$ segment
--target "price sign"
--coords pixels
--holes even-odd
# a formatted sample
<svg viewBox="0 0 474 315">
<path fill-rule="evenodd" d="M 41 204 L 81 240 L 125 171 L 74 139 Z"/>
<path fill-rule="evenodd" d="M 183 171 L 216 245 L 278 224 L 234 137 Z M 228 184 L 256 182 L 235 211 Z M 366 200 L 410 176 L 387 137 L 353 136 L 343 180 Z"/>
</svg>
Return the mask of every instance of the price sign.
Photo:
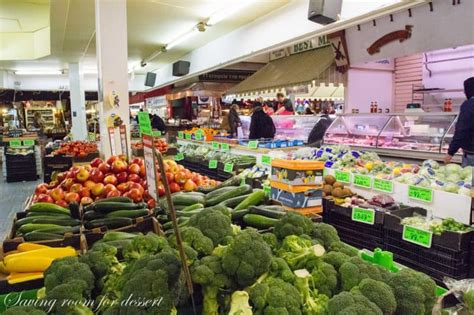
<svg viewBox="0 0 474 315">
<path fill-rule="evenodd" d="M 353 179 L 353 184 L 356 186 L 366 188 L 371 188 L 372 184 L 372 180 L 370 176 L 357 174 L 354 174 Z"/>
<path fill-rule="evenodd" d="M 208 166 L 209 169 L 216 169 L 218 164 L 218 161 L 216 160 L 210 160 Z"/>
<path fill-rule="evenodd" d="M 142 134 L 152 135 L 152 130 L 151 123 L 148 112 L 138 112 L 138 115 L 139 129 Z"/>
<path fill-rule="evenodd" d="M 411 226 L 407 225 L 404 225 L 402 237 L 403 240 L 428 248 L 431 248 L 432 240 L 432 232 Z"/>
<path fill-rule="evenodd" d="M 375 178 L 373 180 L 373 189 L 376 190 L 383 192 L 389 193 L 393 193 L 393 183 L 392 181 Z"/>
<path fill-rule="evenodd" d="M 264 185 L 263 188 L 263 190 L 266 196 L 270 196 L 271 194 L 271 187 L 266 185 Z"/>
<path fill-rule="evenodd" d="M 248 148 L 251 149 L 257 149 L 258 147 L 258 141 L 256 140 L 251 140 L 253 141 L 249 141 L 248 144 Z"/>
<path fill-rule="evenodd" d="M 158 196 L 156 188 L 156 176 L 155 161 L 155 157 L 153 153 L 153 140 L 151 136 L 147 135 L 143 135 L 144 155 L 145 168 L 146 172 L 147 186 L 150 196 L 156 200 L 158 200 Z"/>
<path fill-rule="evenodd" d="M 9 142 L 9 146 L 12 147 L 20 147 L 22 144 L 21 140 L 10 140 Z"/>
<path fill-rule="evenodd" d="M 337 181 L 344 183 L 350 183 L 350 174 L 349 172 L 345 172 L 336 170 L 335 173 L 335 177 Z"/>
<path fill-rule="evenodd" d="M 224 166 L 224 171 L 230 173 L 234 172 L 233 171 L 234 165 L 233 163 L 226 163 Z"/>
<path fill-rule="evenodd" d="M 198 132 L 196 132 L 195 135 L 195 140 L 200 141 L 202 141 L 202 133 Z"/>
<path fill-rule="evenodd" d="M 263 155 L 262 158 L 262 164 L 265 165 L 271 166 L 271 160 L 272 160 L 270 156 L 268 155 Z"/>
<path fill-rule="evenodd" d="M 185 135 L 185 139 L 188 140 L 192 140 L 192 135 L 188 133 Z"/>
<path fill-rule="evenodd" d="M 162 131 L 152 131 L 152 135 L 156 137 L 160 137 L 162 135 L 161 132 Z"/>
<path fill-rule="evenodd" d="M 373 225 L 375 221 L 375 210 L 373 209 L 368 209 L 356 207 L 355 206 L 352 210 L 352 220 L 354 221 L 363 223 Z"/>
<path fill-rule="evenodd" d="M 412 199 L 430 203 L 433 199 L 433 190 L 429 188 L 421 187 L 414 186 L 410 185 L 408 191 L 408 197 Z"/>
<path fill-rule="evenodd" d="M 176 160 L 174 161 L 180 161 L 184 159 L 184 154 L 180 152 L 181 153 L 177 153 L 174 159 Z"/>
<path fill-rule="evenodd" d="M 230 147 L 228 143 L 221 143 L 221 150 L 226 152 L 230 150 Z"/>
<path fill-rule="evenodd" d="M 184 132 L 180 131 L 178 133 L 178 138 L 180 139 L 184 139 Z"/>
<path fill-rule="evenodd" d="M 219 143 L 217 142 L 212 142 L 212 148 L 215 150 L 219 150 Z"/>
<path fill-rule="evenodd" d="M 35 141 L 33 140 L 23 140 L 23 145 L 26 146 L 33 146 L 35 145 Z"/>
<path fill-rule="evenodd" d="M 88 135 L 88 140 L 91 141 L 96 141 L 96 134 L 91 132 L 89 132 Z"/>
<path fill-rule="evenodd" d="M 112 155 L 116 155 L 116 151 L 115 136 L 115 129 L 113 127 L 109 127 L 108 129 L 109 137 L 111 152 Z M 142 133 L 146 134 L 145 132 Z M 150 131 L 151 133 L 151 128 Z"/>
</svg>

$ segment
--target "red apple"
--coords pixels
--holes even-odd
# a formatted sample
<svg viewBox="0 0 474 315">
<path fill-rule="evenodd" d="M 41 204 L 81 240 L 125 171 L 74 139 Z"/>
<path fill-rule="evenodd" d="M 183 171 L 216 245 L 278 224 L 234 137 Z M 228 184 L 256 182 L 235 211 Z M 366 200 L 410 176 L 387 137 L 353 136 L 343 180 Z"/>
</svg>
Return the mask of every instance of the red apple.
<svg viewBox="0 0 474 315">
<path fill-rule="evenodd" d="M 90 174 L 90 173 L 87 169 L 83 168 L 81 168 L 76 175 L 76 179 L 80 182 L 84 182 L 89 178 Z"/>
<path fill-rule="evenodd" d="M 104 174 L 106 174 L 110 172 L 111 168 L 111 166 L 109 164 L 105 163 L 101 163 L 98 167 L 99 170 Z"/>
<path fill-rule="evenodd" d="M 68 203 L 64 200 L 59 200 L 55 202 L 56 205 L 66 208 L 68 208 Z"/>
<path fill-rule="evenodd" d="M 40 184 L 36 187 L 35 192 L 36 195 L 43 194 L 45 194 L 48 190 L 48 185 L 49 184 L 44 183 Z"/>
<path fill-rule="evenodd" d="M 108 184 L 117 185 L 118 181 L 116 176 L 114 175 L 109 175 L 105 177 L 103 181 L 105 183 L 103 184 Z"/>
<path fill-rule="evenodd" d="M 130 188 L 128 181 L 127 183 L 122 183 L 118 185 L 117 184 L 117 189 L 121 192 L 123 193 L 128 191 Z"/>
<path fill-rule="evenodd" d="M 116 173 L 125 172 L 126 172 L 128 167 L 126 162 L 122 160 L 115 160 L 112 164 L 111 166 L 112 172 Z"/>
<path fill-rule="evenodd" d="M 185 172 L 183 171 L 179 171 L 179 172 L 175 174 L 175 181 L 179 184 L 181 185 L 182 184 L 186 183 L 187 179 L 187 176 Z"/>
<path fill-rule="evenodd" d="M 65 194 L 65 196 L 64 200 L 69 203 L 74 202 L 80 202 L 81 199 L 78 193 L 73 192 L 69 192 Z"/>
<path fill-rule="evenodd" d="M 124 171 L 125 172 L 121 172 L 117 174 L 116 173 L 116 177 L 119 183 L 123 183 L 127 181 L 128 175 L 128 173 Z"/>
<path fill-rule="evenodd" d="M 86 187 L 83 187 L 79 192 L 79 193 L 82 198 L 85 197 L 90 197 L 91 195 L 91 193 L 90 188 Z"/>
<path fill-rule="evenodd" d="M 69 192 L 73 192 L 78 193 L 82 190 L 83 187 L 82 184 L 78 183 L 74 183 L 76 184 L 71 185 L 71 188 L 70 186 Z"/>
<path fill-rule="evenodd" d="M 150 209 L 154 209 L 156 206 L 156 201 L 153 199 L 149 199 L 147 202 L 147 208 Z"/>
<path fill-rule="evenodd" d="M 177 183 L 173 182 L 174 183 L 169 184 L 169 186 L 171 193 L 179 192 L 181 189 L 179 185 Z"/>
<path fill-rule="evenodd" d="M 101 170 L 97 168 L 93 168 L 90 173 L 90 175 L 89 179 L 96 183 L 103 182 L 104 178 L 104 174 Z"/>
<path fill-rule="evenodd" d="M 144 165 L 141 165 L 140 167 L 140 171 L 139 175 L 143 178 L 146 177 L 146 169 Z"/>
<path fill-rule="evenodd" d="M 102 195 L 104 191 L 104 187 L 105 187 L 103 183 L 97 183 L 92 187 L 91 192 L 93 196 L 98 196 Z"/>
<path fill-rule="evenodd" d="M 190 179 L 186 181 L 183 187 L 184 190 L 188 192 L 189 192 L 193 191 L 197 189 L 197 185 Z"/>
<path fill-rule="evenodd" d="M 119 159 L 126 162 L 128 161 L 128 157 L 125 155 L 122 154 L 118 156 Z"/>
<path fill-rule="evenodd" d="M 128 168 L 128 172 L 131 174 L 139 174 L 140 170 L 140 166 L 137 164 L 130 164 L 130 166 Z"/>
<path fill-rule="evenodd" d="M 103 160 L 99 158 L 96 158 L 92 160 L 90 164 L 92 167 L 97 168 L 102 162 L 103 164 Z"/>
<path fill-rule="evenodd" d="M 52 189 L 57 187 L 58 186 L 60 182 L 56 181 L 58 180 L 53 180 L 55 181 L 52 181 L 48 184 L 47 185 L 48 189 Z"/>
<path fill-rule="evenodd" d="M 65 196 L 64 190 L 59 187 L 56 187 L 58 188 L 54 188 L 50 193 L 50 196 L 56 201 L 63 200 Z"/>
<path fill-rule="evenodd" d="M 173 183 L 175 181 L 175 177 L 173 173 L 170 172 L 166 172 L 166 176 L 168 183 L 169 184 Z"/>
<path fill-rule="evenodd" d="M 118 190 L 116 186 L 112 184 L 106 184 L 104 188 L 104 193 L 106 196 L 109 192 L 113 191 Z"/>
<path fill-rule="evenodd" d="M 92 203 L 93 203 L 93 199 L 90 197 L 82 197 L 80 201 L 81 205 L 88 205 Z"/>
<path fill-rule="evenodd" d="M 65 191 L 69 191 L 70 187 L 74 184 L 74 180 L 72 178 L 68 178 L 64 180 L 61 184 L 61 188 Z"/>
<path fill-rule="evenodd" d="M 91 189 L 95 184 L 95 182 L 91 180 L 87 180 L 84 184 L 84 187 Z"/>
<path fill-rule="evenodd" d="M 143 161 L 143 159 L 139 158 L 134 158 L 131 162 L 131 164 L 138 164 L 140 166 L 144 164 Z"/>
<path fill-rule="evenodd" d="M 92 166 L 90 165 L 84 165 L 83 168 L 88 171 L 90 172 L 92 170 Z"/>
<path fill-rule="evenodd" d="M 46 194 L 41 194 L 37 196 L 37 200 L 35 201 L 39 202 L 54 203 L 54 199 L 50 196 Z"/>
<path fill-rule="evenodd" d="M 143 196 L 142 192 L 139 189 L 133 188 L 127 193 L 129 194 L 131 199 L 135 202 L 140 202 L 142 200 Z"/>
<path fill-rule="evenodd" d="M 141 181 L 141 179 L 139 175 L 135 174 L 132 174 L 128 175 L 128 181 L 132 181 L 138 183 L 142 182 Z"/>
<path fill-rule="evenodd" d="M 166 192 L 165 193 L 165 189 L 163 185 L 161 184 L 157 186 L 158 191 L 157 192 L 160 197 L 164 196 Z"/>
<path fill-rule="evenodd" d="M 108 194 L 107 192 L 106 198 L 116 197 L 121 196 L 121 192 L 117 190 L 114 190 L 110 191 Z"/>
<path fill-rule="evenodd" d="M 112 165 L 113 162 L 119 158 L 116 156 L 112 156 L 107 159 L 107 164 Z"/>
<path fill-rule="evenodd" d="M 69 171 L 68 178 L 76 178 L 77 175 L 81 169 L 81 167 L 77 166 L 72 166 Z"/>
<path fill-rule="evenodd" d="M 60 172 L 62 173 L 58 173 L 56 177 L 56 179 L 58 182 L 62 182 L 63 180 L 67 178 L 67 174 L 69 173 L 65 172 Z"/>
<path fill-rule="evenodd" d="M 129 188 L 130 190 L 132 189 L 136 189 L 140 190 L 141 193 L 144 194 L 144 189 L 139 183 L 128 181 L 130 182 L 126 182 L 129 184 Z"/>
</svg>

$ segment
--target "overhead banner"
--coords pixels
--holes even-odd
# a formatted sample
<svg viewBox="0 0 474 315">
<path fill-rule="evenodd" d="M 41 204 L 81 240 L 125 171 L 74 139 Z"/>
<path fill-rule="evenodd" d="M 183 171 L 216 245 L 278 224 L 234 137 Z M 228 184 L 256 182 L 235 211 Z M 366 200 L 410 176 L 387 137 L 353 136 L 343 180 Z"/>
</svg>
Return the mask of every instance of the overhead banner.
<svg viewBox="0 0 474 315">
<path fill-rule="evenodd" d="M 274 60 L 278 59 L 292 55 L 319 48 L 325 47 L 331 45 L 327 37 L 328 36 L 321 36 L 316 38 L 296 43 L 289 47 L 284 48 L 270 52 L 270 60 Z"/>
</svg>

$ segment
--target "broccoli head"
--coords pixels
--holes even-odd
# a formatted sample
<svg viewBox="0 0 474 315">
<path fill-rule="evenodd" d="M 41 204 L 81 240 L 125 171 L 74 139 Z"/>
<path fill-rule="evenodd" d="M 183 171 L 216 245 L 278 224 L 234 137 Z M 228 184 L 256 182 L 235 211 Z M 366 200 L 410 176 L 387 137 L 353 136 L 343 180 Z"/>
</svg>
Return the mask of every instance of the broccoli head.
<svg viewBox="0 0 474 315">
<path fill-rule="evenodd" d="M 386 315 L 394 314 L 396 310 L 397 306 L 396 300 L 392 290 L 389 285 L 383 282 L 375 280 L 369 279 L 365 279 L 360 282 L 358 286 L 354 287 L 351 291 L 351 293 L 361 294 L 377 305 L 381 309 L 383 314 Z"/>
<path fill-rule="evenodd" d="M 256 283 L 251 287 L 249 289 L 250 300 L 254 308 L 254 314 L 277 315 L 301 315 L 302 299 L 298 290 L 291 284 L 277 278 L 268 277 L 260 283 Z"/>
<path fill-rule="evenodd" d="M 7 315 L 46 315 L 47 313 L 42 310 L 36 308 L 32 306 L 14 306 L 9 308 L 2 314 Z"/>
<path fill-rule="evenodd" d="M 212 240 L 206 236 L 198 229 L 194 227 L 185 227 L 180 229 L 182 240 L 186 243 L 197 252 L 199 257 L 210 255 L 214 249 L 214 245 Z M 176 246 L 176 237 L 173 235 L 170 239 L 170 243 Z"/>
<path fill-rule="evenodd" d="M 367 262 L 356 256 L 351 258 L 341 265 L 339 271 L 341 282 L 341 286 L 343 291 L 350 291 L 354 287 L 358 285 L 362 280 L 368 278 L 373 279 L 379 281 L 383 281 L 383 271 L 378 267 Z"/>
<path fill-rule="evenodd" d="M 216 246 L 223 243 L 226 237 L 231 237 L 233 234 L 233 230 L 231 226 L 231 219 L 217 210 L 210 209 L 206 209 L 192 216 L 189 220 L 187 226 L 195 227 L 201 231 L 205 236 L 209 238 L 213 241 L 213 245 Z"/>
<path fill-rule="evenodd" d="M 85 294 L 89 289 L 86 282 L 79 278 L 76 280 L 70 280 L 67 282 L 59 284 L 48 290 L 47 291 L 45 299 L 47 301 L 51 301 L 51 305 L 54 305 L 52 312 L 56 315 L 67 315 L 71 314 L 84 315 L 93 315 L 94 313 L 84 304 Z"/>
<path fill-rule="evenodd" d="M 469 290 L 463 294 L 463 301 L 465 305 L 466 305 L 469 310 L 474 311 L 474 290 L 470 289 L 472 290 Z"/>
<path fill-rule="evenodd" d="M 328 296 L 321 294 L 315 289 L 311 289 L 309 284 L 312 279 L 311 274 L 305 269 L 295 270 L 296 279 L 295 282 L 295 286 L 299 291 L 302 298 L 303 304 L 303 314 L 308 315 L 320 315 L 326 314 L 327 309 L 327 305 L 329 300 Z"/>
<path fill-rule="evenodd" d="M 436 300 L 436 283 L 428 276 L 422 273 L 409 269 L 403 269 L 396 273 L 390 274 L 386 283 L 391 287 L 396 298 L 397 304 L 396 314 L 400 315 L 431 314 L 434 305 Z"/>
<path fill-rule="evenodd" d="M 287 236 L 292 235 L 296 235 L 298 236 L 303 234 L 310 235 L 313 230 L 314 224 L 309 218 L 303 215 L 296 212 L 289 212 L 279 220 L 275 225 L 274 229 L 274 233 L 278 239 L 283 239 Z"/>
<path fill-rule="evenodd" d="M 157 253 L 164 249 L 170 247 L 166 238 L 157 235 L 153 233 L 149 233 L 145 235 L 139 235 L 133 238 L 131 242 L 127 246 L 124 250 L 123 255 L 127 261 L 132 262 L 138 259 L 148 255 L 152 255 Z"/>
<path fill-rule="evenodd" d="M 340 240 L 336 229 L 332 226 L 328 224 L 324 223 L 315 223 L 312 232 L 312 237 L 316 239 L 320 245 L 321 244 L 324 247 L 329 251 L 330 246 L 335 242 L 339 242 Z"/>
<path fill-rule="evenodd" d="M 324 262 L 325 262 L 331 265 L 336 269 L 334 270 L 339 270 L 340 266 L 350 258 L 349 256 L 343 253 L 339 252 L 331 252 L 327 253 L 322 257 Z"/>
<path fill-rule="evenodd" d="M 343 253 L 351 257 L 353 256 L 357 256 L 358 254 L 358 250 L 355 248 L 341 241 L 334 241 L 329 247 L 329 251 L 338 252 Z"/>
<path fill-rule="evenodd" d="M 312 282 L 311 282 L 313 289 L 317 289 L 319 293 L 323 294 L 331 298 L 338 290 L 338 273 L 333 266 L 321 260 L 318 265 L 312 270 L 311 274 Z"/>
<path fill-rule="evenodd" d="M 249 296 L 247 292 L 245 291 L 236 291 L 232 293 L 231 300 L 231 306 L 228 315 L 253 315 L 252 308 L 249 303 Z"/>
<path fill-rule="evenodd" d="M 359 294 L 355 294 L 348 292 L 341 292 L 330 299 L 328 303 L 328 315 L 383 315 L 379 307 L 364 296 Z"/>
<path fill-rule="evenodd" d="M 224 270 L 236 283 L 242 287 L 245 287 L 252 284 L 263 274 L 269 271 L 272 255 L 269 245 L 265 242 L 257 231 L 252 229 L 246 229 L 237 235 L 225 249 L 222 254 L 222 265 Z"/>
<path fill-rule="evenodd" d="M 275 254 L 278 249 L 280 244 L 275 234 L 273 233 L 264 233 L 262 234 L 261 234 L 263 239 L 270 247 Z"/>
<path fill-rule="evenodd" d="M 294 283 L 295 277 L 294 273 L 293 272 L 288 265 L 284 259 L 277 257 L 272 257 L 270 268 L 269 275 L 276 278 L 279 278 L 286 282 L 290 283 Z"/>
<path fill-rule="evenodd" d="M 277 255 L 285 260 L 288 264 L 291 269 L 296 270 L 294 269 L 304 268 L 310 264 L 315 264 L 315 261 L 319 259 L 319 257 L 323 256 L 325 252 L 323 247 L 320 245 L 314 245 L 310 239 L 303 237 L 295 235 L 290 235 L 285 237 L 279 250 L 278 251 Z"/>
</svg>

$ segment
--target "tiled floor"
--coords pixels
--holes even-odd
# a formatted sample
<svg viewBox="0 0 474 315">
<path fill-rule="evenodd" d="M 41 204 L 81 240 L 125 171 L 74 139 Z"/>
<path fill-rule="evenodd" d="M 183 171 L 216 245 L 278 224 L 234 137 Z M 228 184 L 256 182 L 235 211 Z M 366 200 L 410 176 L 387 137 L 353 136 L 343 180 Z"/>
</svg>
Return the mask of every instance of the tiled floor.
<svg viewBox="0 0 474 315">
<path fill-rule="evenodd" d="M 28 196 L 32 194 L 35 188 L 43 180 L 11 183 L 6 182 L 3 176 L 0 176 L 0 241 L 3 241 L 10 230 L 15 213 L 23 210 L 23 205 Z"/>
</svg>

